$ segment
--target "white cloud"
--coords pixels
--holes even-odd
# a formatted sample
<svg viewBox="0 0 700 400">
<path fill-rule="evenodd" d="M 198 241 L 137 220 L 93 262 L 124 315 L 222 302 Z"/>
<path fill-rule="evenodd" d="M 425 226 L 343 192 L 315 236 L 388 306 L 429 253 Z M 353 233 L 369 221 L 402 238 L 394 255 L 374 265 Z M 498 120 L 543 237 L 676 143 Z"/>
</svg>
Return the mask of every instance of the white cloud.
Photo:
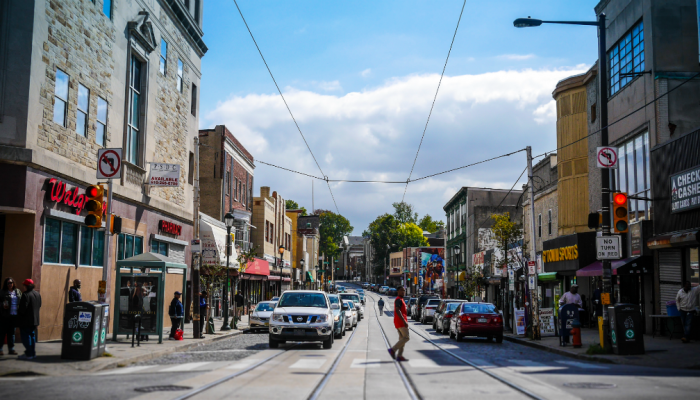
<svg viewBox="0 0 700 400">
<path fill-rule="evenodd" d="M 504 54 L 506 55 L 501 55 L 496 58 L 507 60 L 510 60 L 519 61 L 531 59 L 537 57 L 533 54 L 526 54 L 522 55 L 518 54 Z"/>
<path fill-rule="evenodd" d="M 372 72 L 371 68 L 368 68 L 364 70 L 359 74 L 363 77 L 368 77 L 371 73 Z"/>
<path fill-rule="evenodd" d="M 428 74 L 392 78 L 381 85 L 356 92 L 335 95 L 285 87 L 285 97 L 324 173 L 331 179 L 382 180 L 406 182 L 440 75 Z M 584 65 L 571 68 L 550 70 L 507 70 L 474 75 L 445 76 L 413 175 L 413 179 L 531 146 L 536 153 L 556 148 L 555 123 L 551 93 L 559 80 L 585 71 Z M 277 93 L 230 97 L 205 114 L 206 127 L 223 123 L 257 159 L 314 175 L 321 175 Z M 411 183 L 406 198 L 421 215 L 427 213 L 444 220 L 443 204 L 462 186 L 510 188 L 525 166 L 524 152 L 506 158 Z M 377 215 L 392 211 L 391 203 L 401 201 L 405 184 L 330 183 L 340 212 L 349 218 L 359 235 Z M 256 189 L 264 184 L 309 208 L 311 204 L 310 178 L 258 164 L 255 173 Z M 334 209 L 333 203 L 324 181 L 315 183 L 315 204 L 317 208 Z"/>
<path fill-rule="evenodd" d="M 329 81 L 313 82 L 313 85 L 321 90 L 329 92 L 332 91 L 341 91 L 343 90 L 341 85 L 339 81 L 337 80 L 333 80 L 335 81 Z"/>
</svg>

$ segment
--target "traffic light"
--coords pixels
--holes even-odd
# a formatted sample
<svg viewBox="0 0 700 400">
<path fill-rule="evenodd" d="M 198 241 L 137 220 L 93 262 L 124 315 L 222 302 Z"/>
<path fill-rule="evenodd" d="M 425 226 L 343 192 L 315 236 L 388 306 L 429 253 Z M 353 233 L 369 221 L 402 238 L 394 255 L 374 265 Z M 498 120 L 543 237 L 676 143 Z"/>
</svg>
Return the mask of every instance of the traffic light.
<svg viewBox="0 0 700 400">
<path fill-rule="evenodd" d="M 615 233 L 624 233 L 628 232 L 629 223 L 628 220 L 628 197 L 626 193 L 619 192 L 613 195 L 613 227 Z"/>
<path fill-rule="evenodd" d="M 93 185 L 86 188 L 86 193 L 88 200 L 85 207 L 88 211 L 88 214 L 85 219 L 85 224 L 91 228 L 101 228 L 102 226 L 104 195 L 104 187 L 101 185 Z"/>
</svg>

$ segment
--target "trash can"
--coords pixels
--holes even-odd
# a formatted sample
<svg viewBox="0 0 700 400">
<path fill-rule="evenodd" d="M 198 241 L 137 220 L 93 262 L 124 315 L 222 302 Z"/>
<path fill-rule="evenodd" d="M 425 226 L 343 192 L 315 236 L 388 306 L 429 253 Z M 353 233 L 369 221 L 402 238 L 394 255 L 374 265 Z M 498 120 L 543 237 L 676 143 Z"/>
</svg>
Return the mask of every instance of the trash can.
<svg viewBox="0 0 700 400">
<path fill-rule="evenodd" d="M 100 357 L 104 355 L 106 348 L 106 340 L 108 332 L 109 320 L 109 312 L 110 308 L 109 304 L 105 303 L 101 303 L 102 309 L 101 328 L 100 326 L 99 333 L 100 331 L 99 337 L 98 352 L 97 356 Z"/>
<path fill-rule="evenodd" d="M 642 326 L 643 323 L 638 305 L 631 304 L 619 303 L 609 307 L 610 334 L 613 352 L 620 355 L 636 355 L 645 353 Z"/>
<path fill-rule="evenodd" d="M 64 310 L 61 359 L 88 360 L 99 356 L 100 348 L 99 343 L 103 317 L 103 304 L 93 301 L 75 302 L 66 304 Z"/>
</svg>

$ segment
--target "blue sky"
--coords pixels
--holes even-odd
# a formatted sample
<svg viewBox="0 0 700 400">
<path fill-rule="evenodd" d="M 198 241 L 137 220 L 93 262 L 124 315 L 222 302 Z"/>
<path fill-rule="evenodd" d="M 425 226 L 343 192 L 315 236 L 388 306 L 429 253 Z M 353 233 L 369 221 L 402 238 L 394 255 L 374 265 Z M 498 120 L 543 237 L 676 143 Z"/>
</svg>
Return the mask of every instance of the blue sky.
<svg viewBox="0 0 700 400">
<path fill-rule="evenodd" d="M 239 4 L 323 171 L 332 178 L 405 180 L 408 176 L 463 1 L 263 1 L 239 0 Z M 554 149 L 556 142 L 551 93 L 558 80 L 586 70 L 596 60 L 596 28 L 552 25 L 520 30 L 512 26 L 514 18 L 530 16 L 554 20 L 593 20 L 596 1 L 468 1 L 414 175 L 423 176 L 531 145 L 535 153 Z M 285 109 L 232 0 L 207 0 L 204 6 L 204 39 L 210 51 L 204 56 L 200 111 L 202 128 L 224 123 L 257 159 L 320 175 Z M 410 185 L 405 200 L 415 205 L 418 212 L 445 219 L 442 206 L 460 186 L 510 187 L 525 166 L 523 154 Z M 391 203 L 402 199 L 403 185 L 368 185 L 342 183 L 332 185 L 339 211 L 351 220 L 357 235 L 379 214 L 391 211 Z M 311 208 L 311 180 L 257 164 L 255 194 L 263 184 Z M 327 187 L 318 181 L 315 198 L 316 208 L 334 209 Z"/>
</svg>

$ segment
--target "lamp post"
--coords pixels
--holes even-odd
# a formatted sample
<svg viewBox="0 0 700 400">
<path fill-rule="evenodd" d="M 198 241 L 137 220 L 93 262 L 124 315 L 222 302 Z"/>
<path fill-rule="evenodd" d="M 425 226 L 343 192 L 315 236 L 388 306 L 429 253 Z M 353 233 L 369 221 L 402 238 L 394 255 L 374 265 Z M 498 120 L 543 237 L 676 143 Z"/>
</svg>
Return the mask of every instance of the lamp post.
<svg viewBox="0 0 700 400">
<path fill-rule="evenodd" d="M 299 261 L 300 269 L 301 269 L 300 274 L 303 274 L 304 270 L 305 261 L 306 260 L 302 259 Z M 296 285 L 296 281 L 295 279 L 295 283 Z M 301 277 L 300 278 L 301 280 Z M 298 290 L 298 287 L 297 288 Z"/>
<path fill-rule="evenodd" d="M 234 221 L 234 217 L 232 213 L 227 213 L 224 218 L 224 220 L 227 230 L 227 237 L 226 260 L 226 281 L 224 293 L 224 319 L 222 327 L 219 329 L 222 331 L 226 331 L 232 329 L 229 325 L 229 299 L 230 277 L 230 266 L 229 264 L 232 244 L 231 241 L 231 231 Z"/>
<path fill-rule="evenodd" d="M 453 251 L 455 254 L 456 273 L 455 284 L 456 282 L 457 294 L 455 294 L 456 299 L 458 297 L 459 287 L 459 283 L 458 285 L 459 279 L 459 264 L 460 258 L 459 258 L 461 250 L 460 246 L 456 244 L 453 248 Z"/>
<path fill-rule="evenodd" d="M 279 286 L 280 292 L 279 294 L 276 295 L 281 295 L 281 284 L 282 280 L 281 275 L 282 269 L 284 265 L 283 255 L 285 251 L 285 247 L 284 246 L 280 246 L 278 250 L 280 255 L 279 267 L 280 269 L 280 279 L 279 283 L 280 287 Z"/>
<path fill-rule="evenodd" d="M 606 45 L 606 15 L 602 12 L 596 21 L 548 21 L 529 18 L 519 18 L 514 21 L 514 26 L 519 28 L 539 26 L 544 23 L 575 25 L 594 26 L 598 27 L 598 78 L 600 101 L 601 146 L 608 146 L 608 111 L 607 107 L 608 99 L 608 79 Z M 610 236 L 610 178 L 609 171 L 603 171 L 601 175 L 602 213 L 602 236 Z M 603 292 L 608 299 L 612 290 L 611 271 L 611 260 L 602 260 L 603 272 Z M 607 308 L 603 307 L 603 318 L 605 322 L 602 326 L 607 337 L 609 327 L 607 326 L 608 316 Z M 535 309 L 537 306 L 537 299 L 531 298 Z M 539 317 L 535 314 L 536 323 Z M 536 260 L 536 256 L 533 255 L 532 260 Z M 538 335 L 540 330 L 536 330 Z M 606 348 L 608 342 L 606 339 Z"/>
</svg>

